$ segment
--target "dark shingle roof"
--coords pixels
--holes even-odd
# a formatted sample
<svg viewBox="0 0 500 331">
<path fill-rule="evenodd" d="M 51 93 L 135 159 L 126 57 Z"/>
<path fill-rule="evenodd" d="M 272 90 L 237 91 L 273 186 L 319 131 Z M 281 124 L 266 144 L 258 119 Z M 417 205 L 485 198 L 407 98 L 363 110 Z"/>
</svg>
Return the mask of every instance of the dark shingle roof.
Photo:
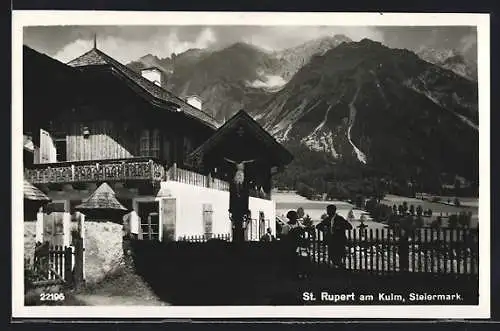
<svg viewBox="0 0 500 331">
<path fill-rule="evenodd" d="M 164 102 L 171 108 L 172 103 L 180 107 L 181 111 L 189 116 L 197 119 L 215 129 L 219 127 L 220 123 L 210 115 L 205 112 L 190 105 L 179 97 L 155 84 L 142 76 L 133 70 L 122 64 L 103 52 L 95 48 L 67 63 L 69 66 L 76 67 L 81 67 L 101 65 L 107 65 L 114 69 L 123 76 L 137 85 L 151 96 L 154 98 Z"/>
<path fill-rule="evenodd" d="M 200 166 L 203 162 L 204 155 L 210 152 L 216 145 L 225 140 L 228 133 L 235 130 L 240 126 L 244 126 L 251 131 L 254 136 L 267 148 L 272 151 L 273 158 L 278 164 L 283 165 L 289 164 L 293 159 L 293 155 L 283 146 L 279 143 L 265 130 L 244 110 L 240 110 L 223 125 L 207 140 L 188 155 L 186 161 L 194 166 Z"/>
<path fill-rule="evenodd" d="M 107 183 L 103 183 L 92 193 L 90 197 L 81 204 L 75 207 L 75 209 L 80 210 L 104 210 L 108 211 L 113 210 L 120 210 L 124 211 L 128 210 L 115 198 L 115 193 L 112 189 Z"/>
<path fill-rule="evenodd" d="M 26 180 L 24 180 L 24 186 L 23 191 L 24 195 L 24 199 L 28 200 L 37 201 L 51 201 L 51 199 L 39 189 L 30 183 Z"/>
</svg>

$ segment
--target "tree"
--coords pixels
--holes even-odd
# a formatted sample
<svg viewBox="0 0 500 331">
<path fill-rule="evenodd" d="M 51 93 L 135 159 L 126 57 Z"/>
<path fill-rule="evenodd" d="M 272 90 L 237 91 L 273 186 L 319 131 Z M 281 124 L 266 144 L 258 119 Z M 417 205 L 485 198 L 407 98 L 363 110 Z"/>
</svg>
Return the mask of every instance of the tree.
<svg viewBox="0 0 500 331">
<path fill-rule="evenodd" d="M 297 185 L 296 190 L 298 194 L 307 198 L 310 199 L 315 193 L 314 189 L 307 185 L 303 183 L 299 182 Z"/>
<path fill-rule="evenodd" d="M 370 212 L 370 213 L 374 214 L 377 208 L 378 205 L 379 207 L 378 200 L 375 198 L 370 198 L 366 203 L 366 208 L 365 206 L 366 211 Z M 375 218 L 375 215 L 374 216 Z"/>
<path fill-rule="evenodd" d="M 406 215 L 408 211 L 408 204 L 405 200 L 403 203 L 403 214 L 404 214 Z"/>
<path fill-rule="evenodd" d="M 457 178 L 454 183 L 455 195 L 460 196 L 461 184 L 460 180 Z"/>
<path fill-rule="evenodd" d="M 411 205 L 410 206 L 409 211 L 411 215 L 415 215 L 415 208 L 413 204 Z"/>
<path fill-rule="evenodd" d="M 404 206 L 400 204 L 398 207 L 398 215 L 404 215 Z"/>
<path fill-rule="evenodd" d="M 454 205 L 458 207 L 461 205 L 460 202 L 460 201 L 457 196 L 454 200 Z"/>
<path fill-rule="evenodd" d="M 357 195 L 355 199 L 355 203 L 356 207 L 361 209 L 361 208 L 365 207 L 363 205 L 364 197 L 361 195 Z"/>
<path fill-rule="evenodd" d="M 416 209 L 416 212 L 417 216 L 420 216 L 418 217 L 422 216 L 423 212 L 423 209 L 421 205 L 418 205 Z"/>
</svg>

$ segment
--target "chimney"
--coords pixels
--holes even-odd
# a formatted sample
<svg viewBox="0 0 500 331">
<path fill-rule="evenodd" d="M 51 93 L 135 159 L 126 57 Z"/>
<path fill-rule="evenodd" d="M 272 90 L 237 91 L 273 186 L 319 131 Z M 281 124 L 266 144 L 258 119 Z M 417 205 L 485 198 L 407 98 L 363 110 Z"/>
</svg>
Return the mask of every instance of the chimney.
<svg viewBox="0 0 500 331">
<path fill-rule="evenodd" d="M 202 110 L 202 103 L 201 99 L 197 96 L 191 96 L 186 99 L 186 101 L 187 103 L 196 108 L 200 110 Z"/>
<path fill-rule="evenodd" d="M 163 75 L 161 70 L 155 67 L 149 67 L 151 68 L 146 68 L 141 70 L 141 72 L 142 76 L 155 84 L 160 87 L 163 87 L 163 83 L 162 79 Z"/>
</svg>

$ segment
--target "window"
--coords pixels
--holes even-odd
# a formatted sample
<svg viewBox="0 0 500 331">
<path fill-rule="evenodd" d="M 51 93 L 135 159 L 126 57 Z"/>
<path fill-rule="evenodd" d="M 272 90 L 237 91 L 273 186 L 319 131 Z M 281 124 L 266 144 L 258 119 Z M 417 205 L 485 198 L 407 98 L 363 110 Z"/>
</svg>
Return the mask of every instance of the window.
<svg viewBox="0 0 500 331">
<path fill-rule="evenodd" d="M 156 130 L 153 130 L 151 139 L 150 156 L 152 156 L 158 158 L 159 158 L 160 152 L 160 135 L 159 130 L 155 129 Z"/>
<path fill-rule="evenodd" d="M 140 155 L 143 156 L 150 156 L 149 154 L 150 150 L 149 149 L 150 143 L 149 134 L 149 130 L 143 130 L 141 131 L 140 140 Z"/>
<path fill-rule="evenodd" d="M 158 129 L 153 130 L 151 131 L 146 129 L 141 131 L 140 142 L 140 156 L 147 156 L 159 158 L 160 154 L 160 141 L 161 137 Z"/>
<path fill-rule="evenodd" d="M 57 162 L 67 161 L 67 142 L 66 135 L 64 134 L 62 135 L 55 135 L 53 139 L 56 151 L 56 158 Z"/>
<path fill-rule="evenodd" d="M 138 202 L 138 214 L 140 218 L 140 223 L 143 240 L 159 240 L 159 212 L 158 214 L 159 204 L 155 201 L 149 202 Z"/>
<path fill-rule="evenodd" d="M 203 226 L 205 235 L 207 238 L 211 238 L 213 231 L 213 213 L 212 204 L 203 204 Z"/>
</svg>

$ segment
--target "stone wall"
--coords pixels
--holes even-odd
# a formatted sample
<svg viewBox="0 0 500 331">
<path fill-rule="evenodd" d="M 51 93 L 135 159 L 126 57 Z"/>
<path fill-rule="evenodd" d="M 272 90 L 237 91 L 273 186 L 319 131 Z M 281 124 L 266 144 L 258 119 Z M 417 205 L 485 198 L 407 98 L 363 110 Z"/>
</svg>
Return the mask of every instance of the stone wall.
<svg viewBox="0 0 500 331">
<path fill-rule="evenodd" d="M 31 265 L 33 263 L 35 246 L 36 226 L 36 222 L 34 221 L 25 221 L 24 224 L 24 261 L 28 260 Z"/>
<path fill-rule="evenodd" d="M 96 222 L 85 220 L 85 232 L 84 243 L 85 247 L 84 256 L 85 254 L 84 271 L 85 279 L 87 284 L 95 283 L 100 281 L 108 274 L 119 267 L 123 262 L 123 257 L 122 238 L 123 234 L 122 225 L 110 222 Z"/>
</svg>

